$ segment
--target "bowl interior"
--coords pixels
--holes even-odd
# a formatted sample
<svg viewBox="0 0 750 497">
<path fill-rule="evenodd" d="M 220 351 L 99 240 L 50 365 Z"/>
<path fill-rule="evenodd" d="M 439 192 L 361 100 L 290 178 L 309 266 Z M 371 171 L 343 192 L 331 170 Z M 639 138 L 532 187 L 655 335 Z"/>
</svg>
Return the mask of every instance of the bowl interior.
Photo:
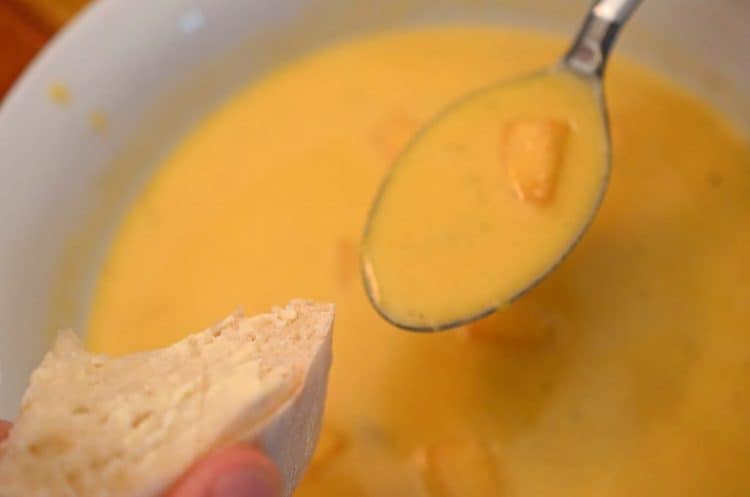
<svg viewBox="0 0 750 497">
<path fill-rule="evenodd" d="M 121 214 L 160 157 L 201 117 L 254 77 L 288 60 L 327 44 L 372 31 L 429 23 L 458 22 L 536 26 L 566 34 L 574 32 L 589 1 L 379 0 L 358 3 L 339 0 L 165 0 L 155 9 L 150 0 L 101 0 L 87 9 L 44 50 L 10 93 L 0 109 L 0 167 L 3 180 L 0 186 L 0 359 L 0 417 L 13 417 L 29 374 L 44 352 L 54 329 L 68 326 L 85 332 L 85 316 L 93 279 L 109 238 Z M 748 128 L 750 122 L 750 68 L 750 31 L 744 28 L 750 20 L 750 4 L 740 0 L 665 0 L 646 3 L 622 36 L 622 49 L 672 73 L 720 106 Z M 67 103 L 58 97 L 61 89 L 70 93 Z"/>
</svg>

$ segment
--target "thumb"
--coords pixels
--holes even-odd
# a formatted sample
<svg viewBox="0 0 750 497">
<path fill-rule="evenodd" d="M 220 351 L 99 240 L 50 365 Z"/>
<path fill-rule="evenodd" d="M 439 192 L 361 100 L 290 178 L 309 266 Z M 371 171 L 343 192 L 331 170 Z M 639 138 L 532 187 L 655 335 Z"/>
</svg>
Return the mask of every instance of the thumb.
<svg viewBox="0 0 750 497">
<path fill-rule="evenodd" d="M 270 459 L 258 450 L 248 446 L 238 446 L 210 454 L 191 468 L 166 495 L 166 497 L 281 497 L 281 481 L 278 471 Z"/>
</svg>

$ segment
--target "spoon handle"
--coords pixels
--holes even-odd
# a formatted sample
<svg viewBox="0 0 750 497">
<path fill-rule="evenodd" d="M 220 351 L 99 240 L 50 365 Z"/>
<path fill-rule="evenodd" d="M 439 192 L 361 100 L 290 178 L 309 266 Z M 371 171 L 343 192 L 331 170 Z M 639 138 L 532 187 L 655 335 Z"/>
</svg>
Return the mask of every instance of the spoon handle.
<svg viewBox="0 0 750 497">
<path fill-rule="evenodd" d="M 620 29 L 643 0 L 596 0 L 591 8 L 573 44 L 563 58 L 563 64 L 581 76 L 602 78 L 609 53 Z"/>
</svg>

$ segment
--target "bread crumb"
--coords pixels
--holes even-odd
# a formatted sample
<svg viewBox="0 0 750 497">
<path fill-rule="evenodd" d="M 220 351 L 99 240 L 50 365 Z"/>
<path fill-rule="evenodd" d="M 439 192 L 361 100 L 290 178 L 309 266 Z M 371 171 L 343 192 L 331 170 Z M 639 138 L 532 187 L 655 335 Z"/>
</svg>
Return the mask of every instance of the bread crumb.
<svg viewBox="0 0 750 497">
<path fill-rule="evenodd" d="M 283 319 L 288 323 L 292 322 L 297 319 L 297 313 L 294 308 L 290 307 L 285 307 L 287 308 L 282 309 L 281 314 L 282 319 Z"/>
</svg>

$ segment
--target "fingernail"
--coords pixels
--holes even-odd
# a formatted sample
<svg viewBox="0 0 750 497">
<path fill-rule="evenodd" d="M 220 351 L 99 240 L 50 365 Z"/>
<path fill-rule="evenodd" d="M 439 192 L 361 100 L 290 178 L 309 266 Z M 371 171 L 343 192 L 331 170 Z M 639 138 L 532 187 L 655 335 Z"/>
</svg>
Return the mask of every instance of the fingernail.
<svg viewBox="0 0 750 497">
<path fill-rule="evenodd" d="M 262 472 L 248 469 L 237 469 L 235 471 L 221 475 L 215 481 L 212 486 L 211 497 L 279 497 L 279 492 L 278 483 Z"/>
</svg>

